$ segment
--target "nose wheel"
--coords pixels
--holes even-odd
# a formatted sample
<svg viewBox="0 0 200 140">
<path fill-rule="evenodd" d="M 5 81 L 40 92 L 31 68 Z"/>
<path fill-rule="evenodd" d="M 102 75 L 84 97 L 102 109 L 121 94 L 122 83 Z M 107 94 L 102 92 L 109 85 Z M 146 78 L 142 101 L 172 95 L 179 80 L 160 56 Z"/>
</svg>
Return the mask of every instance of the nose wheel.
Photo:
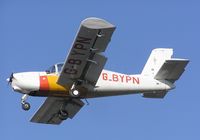
<svg viewBox="0 0 200 140">
<path fill-rule="evenodd" d="M 30 104 L 27 102 L 26 102 L 22 104 L 22 109 L 26 111 L 28 111 L 30 108 Z"/>
<path fill-rule="evenodd" d="M 27 102 L 26 101 L 29 95 L 28 94 L 24 94 L 21 99 L 22 109 L 26 111 L 28 111 L 30 108 L 30 104 Z"/>
</svg>

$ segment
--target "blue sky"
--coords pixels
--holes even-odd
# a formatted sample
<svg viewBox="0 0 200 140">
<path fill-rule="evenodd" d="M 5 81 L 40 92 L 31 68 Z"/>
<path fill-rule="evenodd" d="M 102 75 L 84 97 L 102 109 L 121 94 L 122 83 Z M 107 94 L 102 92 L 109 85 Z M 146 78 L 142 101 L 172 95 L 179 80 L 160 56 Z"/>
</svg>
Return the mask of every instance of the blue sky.
<svg viewBox="0 0 200 140">
<path fill-rule="evenodd" d="M 119 140 L 123 139 L 152 140 L 160 140 L 179 139 L 183 140 L 194 139 L 200 139 L 199 129 L 200 131 L 200 96 L 198 88 L 199 86 L 199 49 L 200 43 L 199 39 L 200 33 L 200 1 L 173 0 L 161 1 L 157 0 L 145 1 L 126 0 L 120 1 L 112 0 L 108 1 L 104 0 L 99 1 L 95 0 L 73 1 L 55 0 L 28 0 L 0 0 L 0 43 L 1 51 L 0 59 L 1 63 L 0 84 L 0 89 L 1 93 L 0 102 L 1 117 L 0 122 L 0 139 L 12 140 L 15 139 L 27 139 L 31 140 L 40 139 L 46 139 L 50 140 L 57 139 L 90 139 L 94 140 L 111 139 Z M 32 107 L 29 112 L 24 112 L 21 108 L 20 100 L 22 94 L 14 93 L 7 84 L 5 80 L 12 72 L 33 71 L 41 71 L 55 63 L 64 61 L 80 23 L 84 19 L 91 16 L 103 18 L 109 21 L 117 26 L 106 53 L 108 60 L 105 68 L 124 73 L 140 73 L 152 49 L 157 48 L 174 48 L 174 57 L 187 58 L 191 60 L 184 74 L 176 84 L 177 88 L 169 93 L 164 100 L 145 99 L 138 95 L 134 95 L 93 99 L 89 99 L 90 105 L 83 108 L 73 120 L 65 121 L 61 126 L 53 126 L 30 123 L 29 120 L 42 103 L 45 98 L 31 97 L 27 100 L 31 103 Z"/>
</svg>

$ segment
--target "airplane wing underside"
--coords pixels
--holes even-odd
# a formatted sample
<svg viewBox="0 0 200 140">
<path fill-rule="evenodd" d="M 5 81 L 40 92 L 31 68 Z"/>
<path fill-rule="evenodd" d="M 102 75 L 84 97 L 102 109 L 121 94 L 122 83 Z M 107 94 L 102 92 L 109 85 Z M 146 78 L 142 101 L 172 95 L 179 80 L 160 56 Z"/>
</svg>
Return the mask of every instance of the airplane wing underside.
<svg viewBox="0 0 200 140">
<path fill-rule="evenodd" d="M 60 75 L 58 79 L 57 83 L 63 86 L 70 85 L 71 85 L 75 82 L 80 81 L 86 81 L 92 85 L 95 85 L 104 66 L 106 62 L 107 58 L 101 53 L 105 51 L 105 50 L 107 46 L 111 39 L 112 34 L 115 30 L 115 26 L 108 22 L 102 19 L 96 18 L 89 18 L 82 21 L 78 32 L 72 46 L 70 51 L 66 59 Z"/>
<path fill-rule="evenodd" d="M 43 104 L 35 114 L 30 121 L 33 122 L 37 123 L 52 124 L 59 124 L 64 120 L 68 118 L 72 119 L 76 114 L 81 109 L 84 104 L 80 99 L 76 99 L 62 98 L 52 97 L 48 97 Z M 62 112 L 67 112 L 66 116 L 62 116 L 61 113 Z"/>
</svg>

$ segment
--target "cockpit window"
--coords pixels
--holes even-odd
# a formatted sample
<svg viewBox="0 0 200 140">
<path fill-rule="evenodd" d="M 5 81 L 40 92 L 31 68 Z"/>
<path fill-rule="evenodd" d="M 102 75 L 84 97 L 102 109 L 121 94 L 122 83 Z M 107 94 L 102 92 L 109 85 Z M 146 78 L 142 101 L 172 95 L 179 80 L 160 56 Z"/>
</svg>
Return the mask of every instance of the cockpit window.
<svg viewBox="0 0 200 140">
<path fill-rule="evenodd" d="M 48 74 L 53 73 L 57 72 L 56 71 L 55 66 L 53 66 L 46 70 L 46 71 Z"/>
<path fill-rule="evenodd" d="M 62 69 L 63 65 L 64 64 L 57 64 L 58 73 L 60 73 Z"/>
<path fill-rule="evenodd" d="M 56 74 L 60 73 L 64 64 L 63 63 L 59 63 L 57 64 L 56 64 L 52 66 L 48 69 L 46 71 L 47 74 L 56 73 Z"/>
</svg>

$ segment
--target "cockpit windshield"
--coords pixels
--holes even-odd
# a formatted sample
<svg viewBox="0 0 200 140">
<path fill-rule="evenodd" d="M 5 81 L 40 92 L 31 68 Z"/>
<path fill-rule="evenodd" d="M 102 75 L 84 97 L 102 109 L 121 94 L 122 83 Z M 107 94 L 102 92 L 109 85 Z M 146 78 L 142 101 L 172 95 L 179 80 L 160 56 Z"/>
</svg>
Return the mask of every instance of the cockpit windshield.
<svg viewBox="0 0 200 140">
<path fill-rule="evenodd" d="M 56 64 L 47 69 L 46 72 L 47 74 L 56 73 L 60 73 L 64 64 L 62 63 L 58 63 L 60 64 Z"/>
<path fill-rule="evenodd" d="M 62 63 L 58 64 L 57 63 L 57 67 L 58 73 L 60 73 L 64 64 Z"/>
<path fill-rule="evenodd" d="M 52 73 L 54 73 L 56 72 L 55 66 L 56 65 L 52 66 L 45 71 L 49 74 Z"/>
</svg>

